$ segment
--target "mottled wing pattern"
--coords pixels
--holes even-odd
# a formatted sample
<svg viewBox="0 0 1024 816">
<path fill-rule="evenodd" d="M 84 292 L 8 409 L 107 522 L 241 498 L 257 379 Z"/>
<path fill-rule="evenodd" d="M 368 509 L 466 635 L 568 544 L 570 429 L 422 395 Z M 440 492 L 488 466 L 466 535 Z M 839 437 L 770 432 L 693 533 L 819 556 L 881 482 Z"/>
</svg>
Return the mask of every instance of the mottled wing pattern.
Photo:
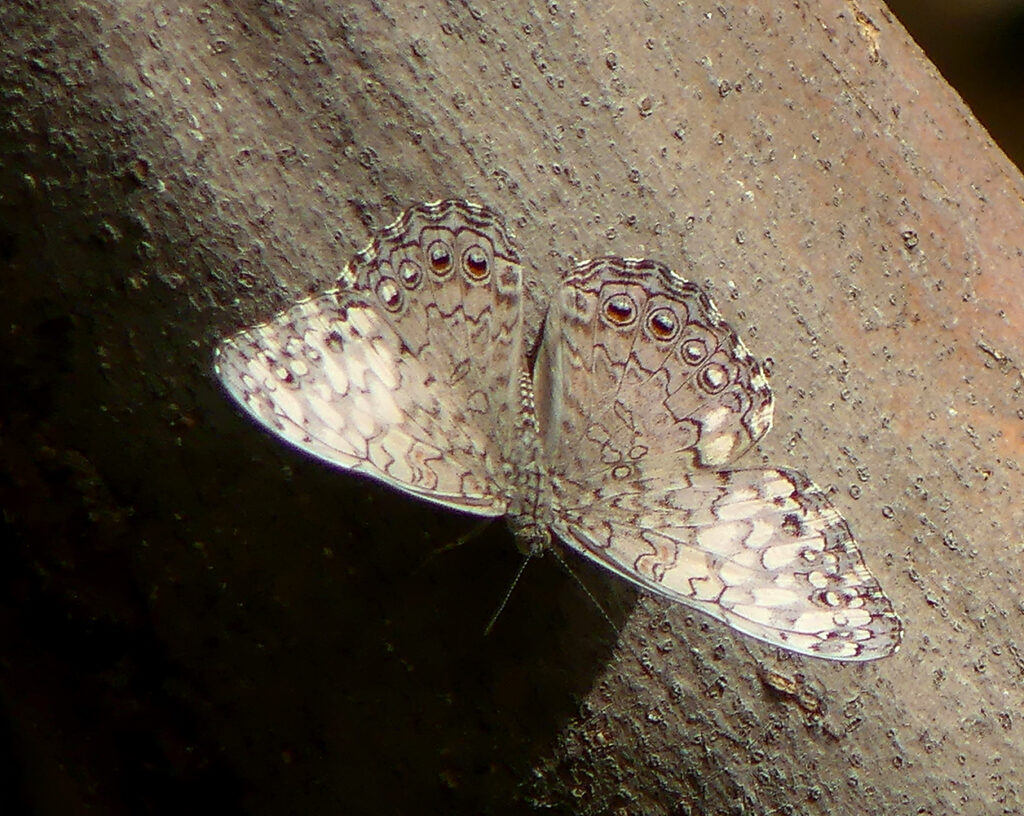
<svg viewBox="0 0 1024 816">
<path fill-rule="evenodd" d="M 509 414 L 519 412 L 519 376 L 526 366 L 522 348 L 522 270 L 518 256 L 499 215 L 485 207 L 455 199 L 411 207 L 350 264 L 343 277 L 356 290 L 374 292 L 381 316 L 403 340 L 404 354 L 416 359 L 438 382 L 450 411 L 460 411 L 456 427 L 469 423 L 488 442 L 488 453 L 494 462 L 502 460 L 515 425 Z"/>
<path fill-rule="evenodd" d="M 562 540 L 641 587 L 699 609 L 756 638 L 800 653 L 840 660 L 867 660 L 895 652 L 901 637 L 900 623 L 857 549 L 848 526 L 821 491 L 799 473 L 781 470 L 723 470 L 770 429 L 773 397 L 762 369 L 701 290 L 655 262 L 604 258 L 581 265 L 565 280 L 559 298 L 550 311 L 535 376 L 536 399 L 554 493 L 553 530 Z"/>
<path fill-rule="evenodd" d="M 699 609 L 745 634 L 798 653 L 837 660 L 869 660 L 892 654 L 899 646 L 902 626 L 874 576 L 868 571 L 847 524 L 817 486 L 795 471 L 771 469 L 679 473 L 670 485 L 651 479 L 629 482 L 616 489 L 604 488 L 596 500 L 561 507 L 554 527 L 559 537 L 620 575 L 657 594 Z"/>
<path fill-rule="evenodd" d="M 716 467 L 732 462 L 770 429 L 773 397 L 760 363 L 752 357 L 700 288 L 655 261 L 606 257 L 582 264 L 566 279 L 550 309 L 534 378 L 538 412 L 552 476 L 595 483 L 610 469 L 624 476 L 663 470 L 666 475 L 696 467 Z"/>
<path fill-rule="evenodd" d="M 507 424 L 523 363 L 521 348 L 521 269 L 510 242 L 490 211 L 467 203 L 450 201 L 414 207 L 382 232 L 345 270 L 340 287 L 300 303 L 263 324 L 227 339 L 216 350 L 215 370 L 230 394 L 260 423 L 292 445 L 332 465 L 360 472 L 433 502 L 487 516 L 500 516 L 506 511 L 500 430 Z"/>
</svg>

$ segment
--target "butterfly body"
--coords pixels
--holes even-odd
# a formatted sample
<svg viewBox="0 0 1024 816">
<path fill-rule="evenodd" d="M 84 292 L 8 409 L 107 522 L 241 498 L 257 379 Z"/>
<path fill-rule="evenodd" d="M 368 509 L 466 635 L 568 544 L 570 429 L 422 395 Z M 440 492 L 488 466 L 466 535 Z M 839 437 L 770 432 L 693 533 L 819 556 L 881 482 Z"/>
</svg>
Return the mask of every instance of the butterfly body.
<svg viewBox="0 0 1024 816">
<path fill-rule="evenodd" d="M 337 467 L 365 474 L 418 497 L 483 517 L 505 517 L 523 553 L 535 554 L 550 546 L 552 533 L 565 544 L 648 591 L 700 609 L 740 631 L 795 652 L 841 660 L 866 660 L 890 654 L 898 647 L 902 630 L 889 602 L 864 564 L 848 526 L 823 493 L 799 473 L 783 469 L 729 469 L 771 426 L 773 399 L 765 373 L 701 289 L 655 261 L 605 257 L 582 263 L 561 282 L 549 307 L 536 360 L 530 369 L 524 347 L 522 265 L 499 216 L 486 208 L 457 200 L 412 207 L 347 266 L 336 288 L 297 304 L 268 322 L 226 339 L 216 351 L 216 371 L 230 394 L 267 429 L 301 450 Z"/>
<path fill-rule="evenodd" d="M 505 515 L 506 523 L 514 536 L 518 547 L 524 555 L 538 555 L 550 546 L 551 531 L 555 516 L 552 481 L 545 460 L 539 427 L 536 415 L 532 377 L 524 370 L 519 377 L 520 399 L 518 415 L 507 420 L 516 424 L 509 464 L 504 469 L 507 505 Z"/>
</svg>

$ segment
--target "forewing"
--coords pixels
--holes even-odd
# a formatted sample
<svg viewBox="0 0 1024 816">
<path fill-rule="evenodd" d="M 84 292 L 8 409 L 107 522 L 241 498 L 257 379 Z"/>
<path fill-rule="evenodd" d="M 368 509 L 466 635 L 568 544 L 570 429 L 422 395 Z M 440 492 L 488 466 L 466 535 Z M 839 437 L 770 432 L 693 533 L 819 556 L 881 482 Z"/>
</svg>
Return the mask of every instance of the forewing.
<svg viewBox="0 0 1024 816">
<path fill-rule="evenodd" d="M 519 373 L 526 368 L 522 343 L 522 268 L 500 215 L 485 207 L 456 199 L 411 207 L 397 221 L 385 229 L 348 266 L 342 276 L 343 287 L 366 294 L 404 345 L 404 354 L 416 359 L 450 393 L 451 401 L 461 401 L 488 432 L 490 454 L 497 459 L 507 447 L 512 427 L 510 412 L 519 410 Z"/>
<path fill-rule="evenodd" d="M 861 661 L 884 657 L 898 650 L 902 634 L 901 624 L 874 576 L 867 569 L 848 526 L 820 489 L 796 471 L 770 469 L 717 472 L 702 471 L 680 476 L 671 487 L 647 480 L 618 482 L 609 476 L 608 486 L 585 501 L 578 486 L 556 485 L 558 508 L 555 532 L 570 545 L 643 588 L 702 611 L 755 638 L 797 653 L 836 660 Z"/>
<path fill-rule="evenodd" d="M 488 516 L 502 515 L 507 506 L 504 454 L 510 432 L 509 411 L 517 404 L 518 374 L 525 366 L 521 342 L 521 266 L 498 216 L 485 208 L 458 200 L 415 206 L 382 232 L 345 268 L 337 288 L 300 303 L 263 324 L 225 340 L 216 351 L 215 370 L 231 395 L 269 430 L 300 449 L 332 465 L 360 472 L 431 501 Z"/>
<path fill-rule="evenodd" d="M 607 257 L 583 263 L 566 278 L 550 308 L 534 377 L 539 419 L 550 471 L 578 477 L 611 465 L 620 467 L 620 475 L 636 477 L 662 469 L 667 473 L 722 466 L 734 461 L 771 427 L 772 397 L 762 365 L 753 358 L 701 289 L 655 261 Z"/>
</svg>

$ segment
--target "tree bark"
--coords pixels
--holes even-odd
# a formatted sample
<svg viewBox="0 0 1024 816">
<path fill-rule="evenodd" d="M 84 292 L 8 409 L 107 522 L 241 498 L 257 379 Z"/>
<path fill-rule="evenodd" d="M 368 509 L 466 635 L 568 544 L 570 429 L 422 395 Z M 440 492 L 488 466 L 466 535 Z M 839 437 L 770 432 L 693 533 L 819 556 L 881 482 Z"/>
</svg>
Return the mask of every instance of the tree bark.
<svg viewBox="0 0 1024 816">
<path fill-rule="evenodd" d="M 246 2 L 201 5 L 19 0 L 0 7 L 6 51 L 0 66 L 0 256 L 5 266 L 0 318 L 8 339 L 2 358 L 3 656 L 0 678 L 11 755 L 2 796 L 37 813 L 174 813 L 198 799 L 227 813 L 457 813 L 1024 813 L 1024 661 L 1021 557 L 1024 182 L 883 6 L 872 2 L 535 4 Z M 572 564 L 613 619 L 611 625 L 551 558 L 530 566 L 490 637 L 480 635 L 519 558 L 499 525 L 454 552 L 430 556 L 473 523 L 304 460 L 252 427 L 230 406 L 210 373 L 215 340 L 332 281 L 353 251 L 411 202 L 463 196 L 501 210 L 515 230 L 531 278 L 536 328 L 548 288 L 578 259 L 607 253 L 658 258 L 706 285 L 757 355 L 772 358 L 776 427 L 748 462 L 797 467 L 828 486 L 907 628 L 899 655 L 870 665 L 841 665 L 779 654 L 690 611 L 641 595 L 583 564 Z"/>
</svg>

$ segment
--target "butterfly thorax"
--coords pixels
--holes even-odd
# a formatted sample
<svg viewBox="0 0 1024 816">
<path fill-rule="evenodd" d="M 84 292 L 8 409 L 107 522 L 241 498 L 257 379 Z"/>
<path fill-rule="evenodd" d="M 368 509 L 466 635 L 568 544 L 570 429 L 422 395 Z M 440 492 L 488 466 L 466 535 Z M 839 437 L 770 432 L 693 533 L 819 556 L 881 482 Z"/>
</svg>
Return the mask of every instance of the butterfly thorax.
<svg viewBox="0 0 1024 816">
<path fill-rule="evenodd" d="M 524 370 L 519 377 L 519 410 L 514 425 L 510 456 L 504 470 L 507 502 L 506 521 L 515 538 L 517 546 L 524 555 L 537 556 L 550 545 L 553 494 L 549 474 L 543 460 L 542 444 L 536 414 L 531 376 Z"/>
</svg>

